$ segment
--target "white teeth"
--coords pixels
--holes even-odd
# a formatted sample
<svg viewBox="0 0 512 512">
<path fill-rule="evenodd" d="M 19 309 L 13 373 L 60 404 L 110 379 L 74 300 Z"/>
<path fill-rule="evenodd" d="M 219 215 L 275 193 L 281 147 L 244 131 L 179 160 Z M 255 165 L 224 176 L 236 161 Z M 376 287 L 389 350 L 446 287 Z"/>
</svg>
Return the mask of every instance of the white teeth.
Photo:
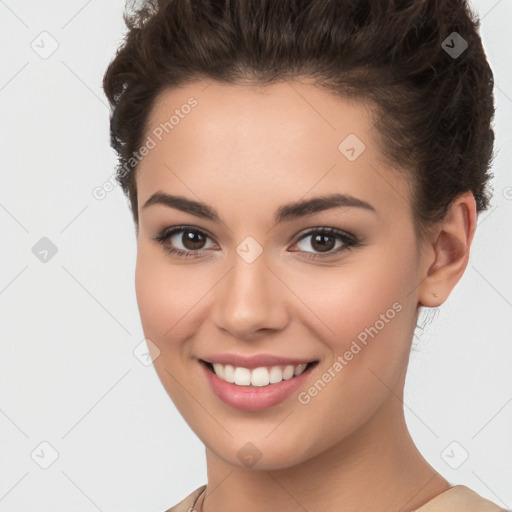
<svg viewBox="0 0 512 512">
<path fill-rule="evenodd" d="M 266 367 L 260 367 L 259 368 L 253 369 L 251 373 L 250 381 L 253 386 L 259 386 L 257 387 L 265 386 L 269 384 L 269 373 Z"/>
<path fill-rule="evenodd" d="M 238 385 L 250 385 L 251 381 L 251 372 L 249 369 L 240 367 L 236 367 L 234 373 L 234 383 Z"/>
<path fill-rule="evenodd" d="M 278 383 L 282 381 L 283 379 L 283 374 L 281 368 L 278 366 L 272 366 L 270 372 L 270 383 Z"/>
<path fill-rule="evenodd" d="M 307 363 L 305 363 L 303 364 L 298 365 L 295 367 L 294 374 L 295 376 L 300 375 L 305 369 L 307 365 Z"/>
<path fill-rule="evenodd" d="M 228 382 L 230 383 L 234 383 L 234 367 L 231 365 L 225 365 L 224 368 L 224 374 L 222 378 Z M 224 365 L 219 365 L 222 366 Z"/>
<path fill-rule="evenodd" d="M 221 379 L 227 382 L 237 384 L 235 385 L 261 387 L 281 382 L 283 380 L 288 380 L 303 373 L 307 366 L 307 362 L 296 366 L 290 365 L 285 366 L 259 367 L 252 370 L 242 367 L 234 367 L 231 365 L 224 365 L 220 363 L 213 363 L 213 368 L 216 375 Z"/>
<path fill-rule="evenodd" d="M 217 376 L 224 379 L 225 377 L 225 373 L 224 366 L 218 363 L 213 363 L 213 367 L 215 372 Z"/>
<path fill-rule="evenodd" d="M 292 378 L 294 375 L 294 367 L 290 365 L 291 366 L 286 366 L 286 367 L 283 372 L 283 378 L 284 380 L 288 380 Z"/>
</svg>

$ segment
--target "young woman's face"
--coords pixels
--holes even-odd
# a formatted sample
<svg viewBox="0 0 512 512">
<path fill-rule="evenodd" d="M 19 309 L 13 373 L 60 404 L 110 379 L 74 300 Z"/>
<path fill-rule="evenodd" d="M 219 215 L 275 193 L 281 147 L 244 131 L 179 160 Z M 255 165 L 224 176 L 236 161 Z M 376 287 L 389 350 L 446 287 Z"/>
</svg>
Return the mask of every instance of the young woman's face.
<svg viewBox="0 0 512 512">
<path fill-rule="evenodd" d="M 204 81 L 160 94 L 148 121 L 143 160 L 137 171 L 139 229 L 135 287 L 144 331 L 160 380 L 186 421 L 211 452 L 232 465 L 270 469 L 289 467 L 335 447 L 349 449 L 358 435 L 377 439 L 403 411 L 400 399 L 419 305 L 418 287 L 426 272 L 421 252 L 417 251 L 409 189 L 400 176 L 384 165 L 368 110 L 362 104 L 342 99 L 305 83 L 288 82 L 264 88 L 223 85 Z M 229 383 L 214 374 L 203 361 L 233 363 L 236 383 Z M 290 378 L 288 366 L 317 361 L 300 375 Z M 179 197 L 182 202 L 153 200 L 145 205 L 156 192 Z M 314 198 L 330 198 L 333 204 L 314 202 Z M 230 368 L 223 377 L 232 380 Z M 167 240 L 155 240 L 167 232 Z"/>
</svg>

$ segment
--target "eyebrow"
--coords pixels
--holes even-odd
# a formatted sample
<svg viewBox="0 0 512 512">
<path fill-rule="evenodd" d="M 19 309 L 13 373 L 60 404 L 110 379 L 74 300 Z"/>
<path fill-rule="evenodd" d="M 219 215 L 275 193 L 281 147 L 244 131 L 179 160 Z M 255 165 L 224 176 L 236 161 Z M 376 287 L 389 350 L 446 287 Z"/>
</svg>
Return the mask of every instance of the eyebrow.
<svg viewBox="0 0 512 512">
<path fill-rule="evenodd" d="M 301 200 L 283 205 L 278 208 L 275 213 L 275 224 L 315 214 L 325 210 L 336 208 L 345 207 L 360 208 L 377 213 L 376 210 L 370 203 L 347 194 L 334 193 L 305 200 Z M 186 198 L 182 196 L 173 195 L 158 191 L 147 200 L 142 207 L 143 210 L 152 205 L 159 204 L 176 209 L 195 216 L 217 222 L 221 221 L 220 216 L 214 208 L 204 203 Z"/>
</svg>

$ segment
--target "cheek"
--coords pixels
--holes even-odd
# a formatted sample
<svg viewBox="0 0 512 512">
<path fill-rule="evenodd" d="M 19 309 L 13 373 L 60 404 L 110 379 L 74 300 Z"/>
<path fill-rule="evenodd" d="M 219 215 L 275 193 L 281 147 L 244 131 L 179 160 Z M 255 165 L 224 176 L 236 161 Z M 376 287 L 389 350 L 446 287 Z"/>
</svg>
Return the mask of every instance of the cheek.
<svg viewBox="0 0 512 512">
<path fill-rule="evenodd" d="M 163 250 L 150 247 L 141 242 L 138 248 L 135 273 L 135 287 L 138 306 L 144 332 L 146 337 L 151 339 L 163 351 L 174 351 L 180 346 L 172 340 L 184 340 L 192 334 L 190 327 L 191 323 L 197 325 L 202 314 L 202 301 L 213 284 L 208 268 L 203 268 L 202 272 L 198 272 L 199 266 L 186 264 L 180 265 L 172 264 Z"/>
<path fill-rule="evenodd" d="M 322 443 L 325 448 L 342 433 L 346 435 L 368 420 L 382 405 L 392 390 L 399 396 L 400 391 L 399 378 L 407 364 L 411 339 L 413 333 L 415 309 L 413 300 L 405 296 L 410 290 L 402 283 L 398 283 L 390 275 L 378 281 L 375 275 L 352 273 L 350 277 L 335 283 L 326 281 L 315 303 L 320 316 L 333 332 L 322 338 L 330 353 L 317 379 L 311 382 L 309 387 L 300 390 L 298 410 L 308 418 L 305 422 L 309 428 L 324 432 Z"/>
<path fill-rule="evenodd" d="M 336 382 L 345 381 L 344 386 L 356 391 L 375 384 L 376 377 L 368 370 L 372 370 L 386 382 L 392 382 L 407 361 L 411 340 L 414 332 L 416 313 L 415 293 L 409 293 L 414 289 L 415 275 L 414 253 L 407 251 L 393 251 L 391 247 L 381 246 L 372 250 L 367 250 L 364 255 L 352 258 L 348 264 L 335 268 L 325 268 L 323 273 L 317 269 L 309 274 L 303 273 L 299 281 L 301 290 L 297 295 L 306 297 L 307 308 L 315 314 L 307 313 L 319 327 L 316 335 L 326 344 L 333 362 L 339 356 L 343 357 L 343 371 L 333 373 L 346 376 Z"/>
<path fill-rule="evenodd" d="M 405 306 L 404 302 L 412 299 L 412 294 L 407 299 L 406 294 L 411 291 L 413 278 L 404 274 L 406 267 L 397 262 L 393 266 L 383 263 L 382 258 L 365 258 L 365 261 L 352 259 L 350 264 L 322 269 L 316 268 L 309 273 L 304 271 L 298 276 L 289 275 L 287 282 L 292 283 L 297 296 L 304 297 L 304 303 L 310 311 L 309 317 L 318 319 L 318 324 L 327 337 L 338 341 L 343 345 L 344 340 L 355 337 L 366 328 L 376 324 L 384 314 L 384 321 L 398 318 L 397 309 Z"/>
<path fill-rule="evenodd" d="M 174 334 L 174 327 L 185 314 L 183 295 L 186 293 L 187 288 L 183 286 L 179 273 L 169 265 L 165 263 L 164 258 L 153 250 L 145 247 L 141 244 L 138 248 L 135 275 L 135 286 L 137 301 L 143 328 L 146 337 L 151 339 L 162 350 L 166 349 L 164 340 L 171 338 Z"/>
<path fill-rule="evenodd" d="M 200 292 L 197 286 L 191 286 L 186 272 L 179 266 L 171 266 L 164 255 L 141 243 L 138 248 L 135 273 L 135 288 L 139 312 L 145 338 L 150 340 L 159 349 L 153 352 L 153 366 L 164 388 L 174 403 L 183 414 L 192 407 L 187 394 L 182 391 L 188 380 L 186 371 L 189 354 L 184 351 L 187 347 L 186 341 L 190 335 L 190 330 L 186 331 L 188 322 L 192 317 L 190 311 L 198 300 L 197 296 Z"/>
<path fill-rule="evenodd" d="M 137 256 L 135 275 L 135 286 L 137 302 L 142 323 L 146 337 L 152 338 L 153 337 L 160 338 L 163 332 L 164 326 L 171 319 L 164 316 L 165 311 L 172 311 L 172 308 L 167 308 L 167 302 L 169 299 L 169 294 L 164 294 L 165 286 L 161 275 L 159 280 L 159 265 L 152 264 L 150 258 L 146 257 L 144 249 L 139 246 Z"/>
</svg>

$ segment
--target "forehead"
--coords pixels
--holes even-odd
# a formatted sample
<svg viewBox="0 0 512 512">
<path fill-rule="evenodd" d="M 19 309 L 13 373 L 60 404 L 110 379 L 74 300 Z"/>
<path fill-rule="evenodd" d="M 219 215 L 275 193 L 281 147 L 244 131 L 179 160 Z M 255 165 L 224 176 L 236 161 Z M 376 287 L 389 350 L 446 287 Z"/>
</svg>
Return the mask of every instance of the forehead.
<svg viewBox="0 0 512 512">
<path fill-rule="evenodd" d="M 231 151 L 238 149 L 243 150 L 246 159 L 255 153 L 261 159 L 263 151 L 267 154 L 275 150 L 281 154 L 288 149 L 295 152 L 300 151 L 300 146 L 283 147 L 283 143 L 303 142 L 305 138 L 309 139 L 308 149 L 312 150 L 320 146 L 337 148 L 337 142 L 350 133 L 357 135 L 371 145 L 376 137 L 371 119 L 371 109 L 360 101 L 340 97 L 316 86 L 301 82 L 289 81 L 266 86 L 235 84 L 231 85 L 203 81 L 189 84 L 178 89 L 163 90 L 156 98 L 145 129 L 149 133 L 162 127 L 173 133 L 177 144 L 181 134 L 186 137 L 191 136 L 206 149 L 218 142 L 229 143 Z"/>
<path fill-rule="evenodd" d="M 340 97 L 312 85 L 300 82 L 282 82 L 268 86 L 226 85 L 202 80 L 177 89 L 166 90 L 159 94 L 148 117 L 145 136 L 153 141 L 154 146 L 143 159 L 137 171 L 137 185 L 140 204 L 158 189 L 189 196 L 191 192 L 205 200 L 214 191 L 217 199 L 247 205 L 276 204 L 296 200 L 307 194 L 314 195 L 336 191 L 348 193 L 374 204 L 393 202 L 394 208 L 401 202 L 403 207 L 408 208 L 406 183 L 394 172 L 384 165 L 384 159 L 379 147 L 379 137 L 373 125 L 371 107 L 358 101 Z"/>
</svg>

